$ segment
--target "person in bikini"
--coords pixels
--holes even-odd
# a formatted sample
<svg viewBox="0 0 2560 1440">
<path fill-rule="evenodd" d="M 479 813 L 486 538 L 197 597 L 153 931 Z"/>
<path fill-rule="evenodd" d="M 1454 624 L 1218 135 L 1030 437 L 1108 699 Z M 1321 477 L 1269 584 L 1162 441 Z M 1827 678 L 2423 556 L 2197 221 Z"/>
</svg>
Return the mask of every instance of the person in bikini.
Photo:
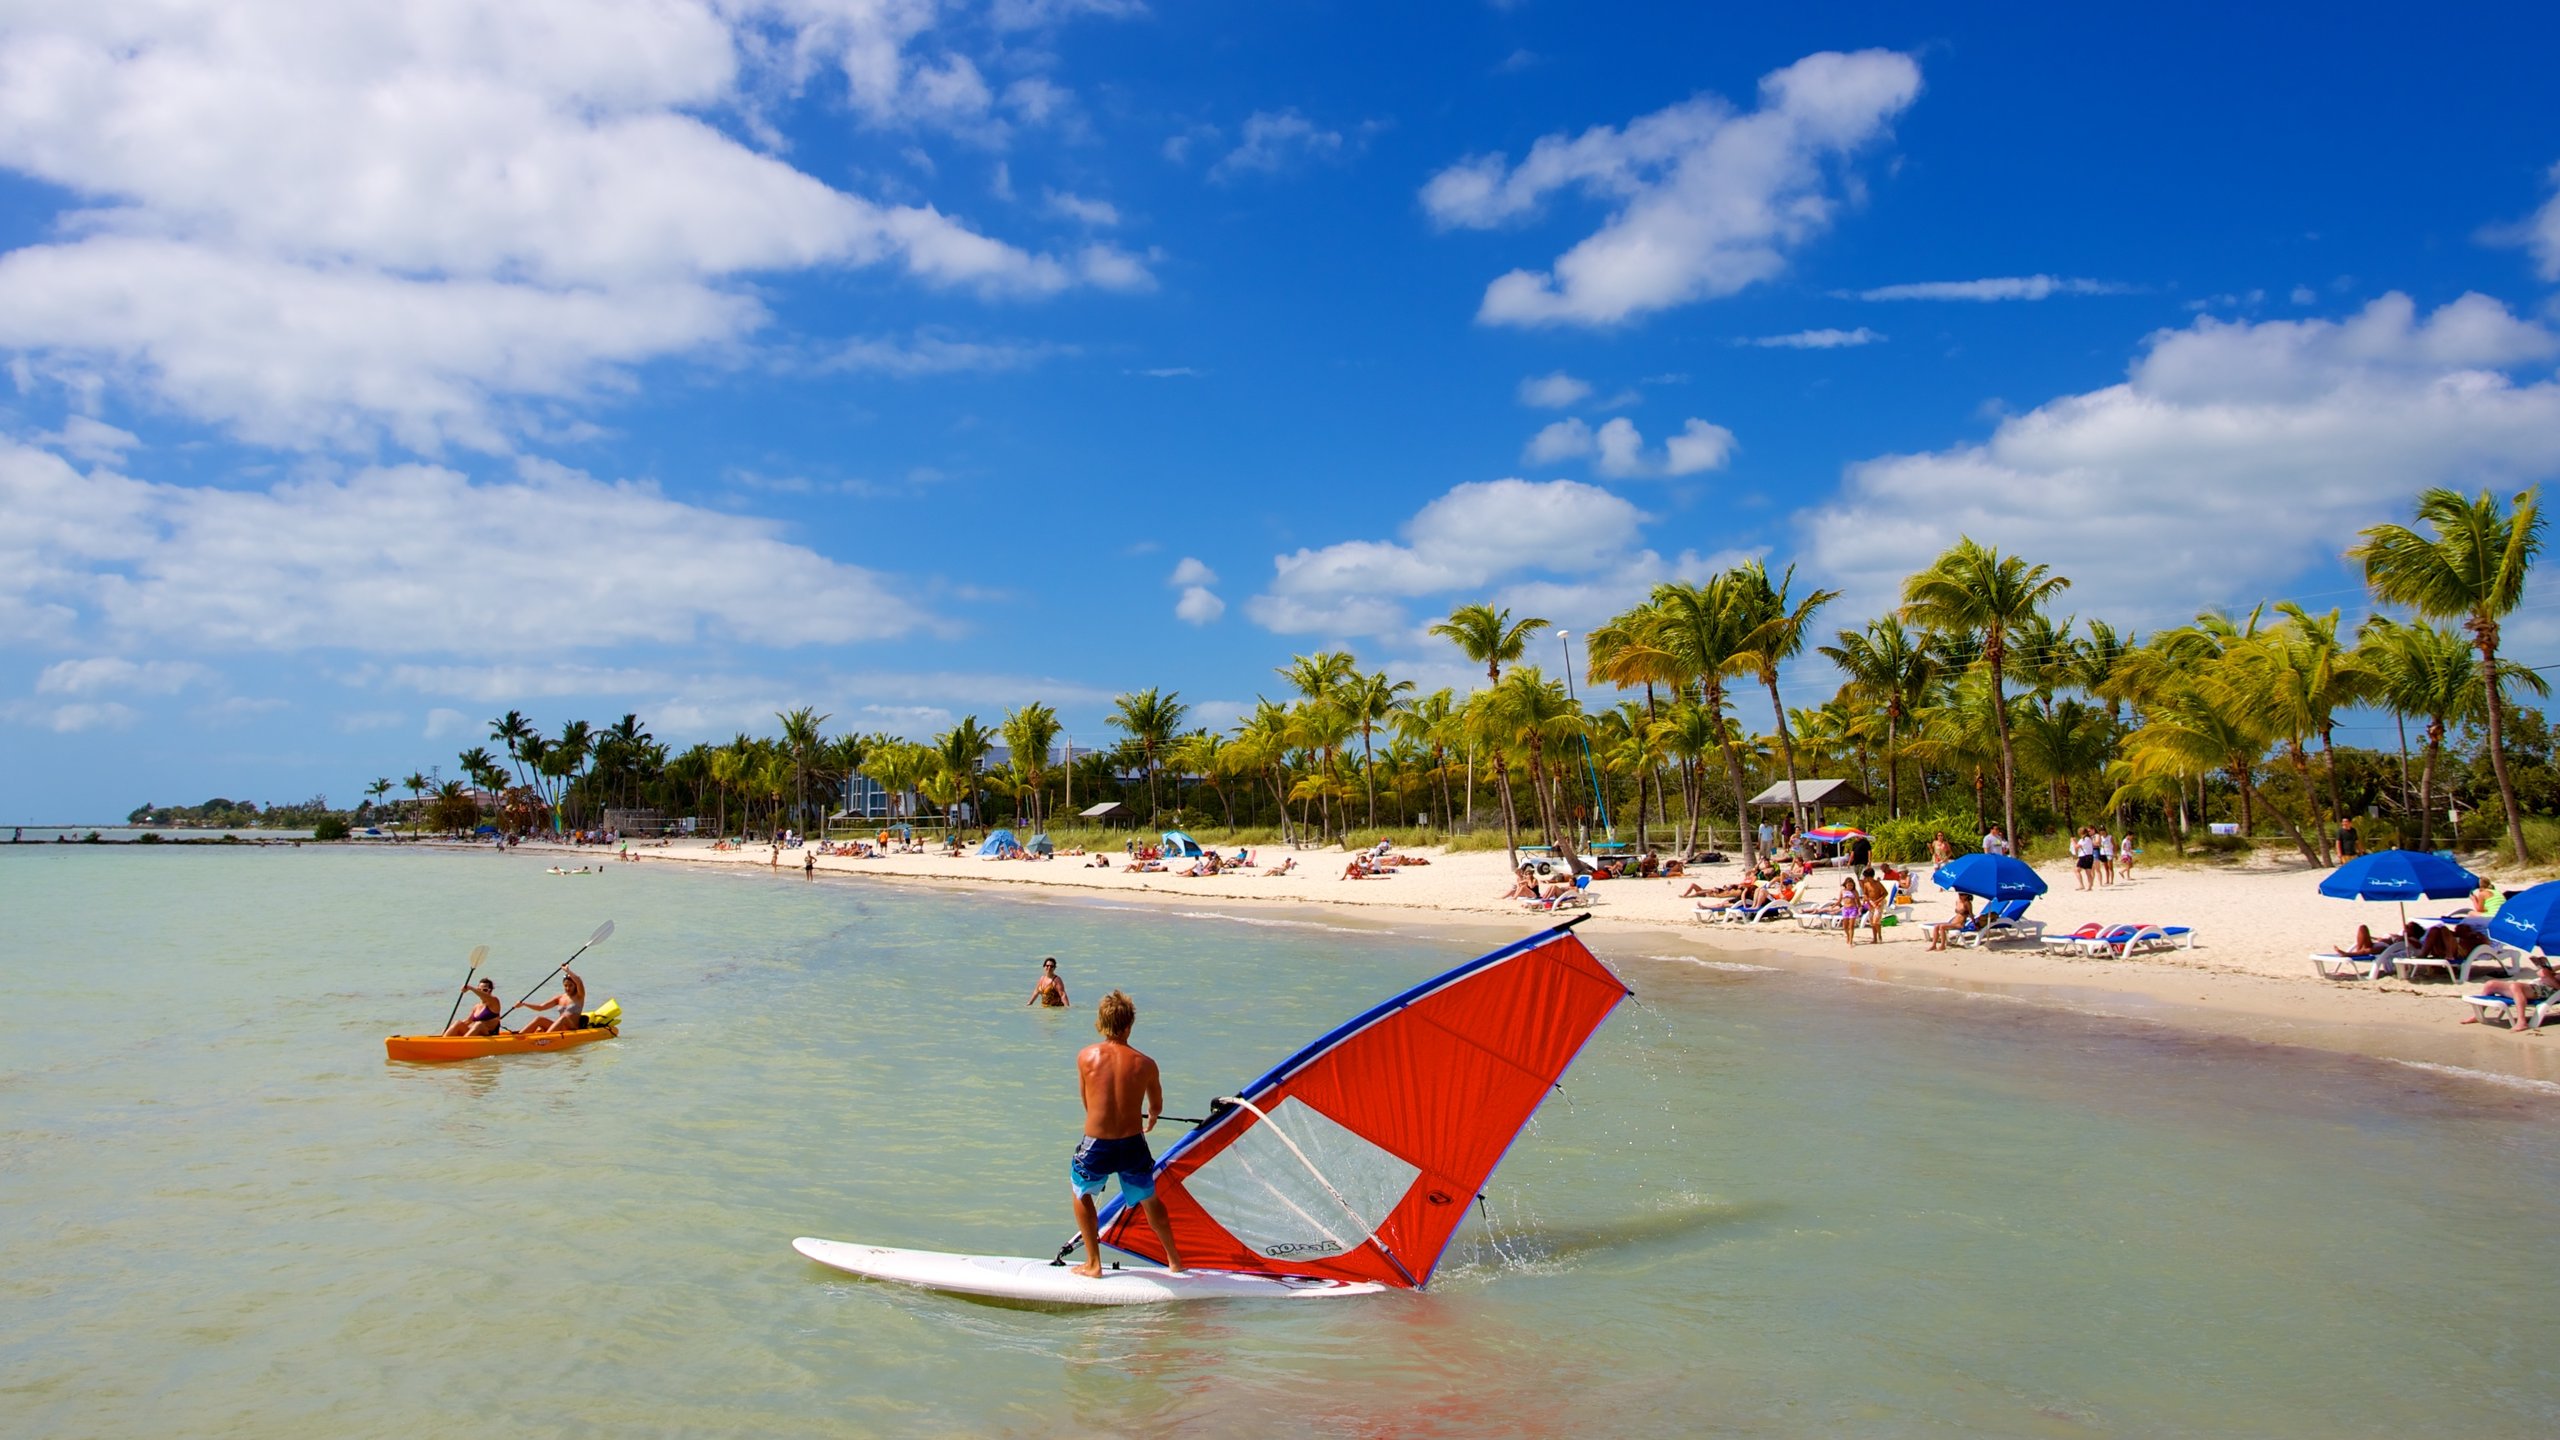
<svg viewBox="0 0 2560 1440">
<path fill-rule="evenodd" d="M 1051 1008 L 1067 1008 L 1070 1004 L 1069 996 L 1057 969 L 1057 960 L 1053 957 L 1045 957 L 1042 963 L 1042 973 L 1027 1005 L 1041 1005 Z"/>
<path fill-rule="evenodd" d="M 2494 981 L 2481 985 L 2481 994 L 2489 996 L 2502 996 L 2513 1002 L 2509 1010 L 2509 1025 L 2519 1035 L 2531 1034 L 2529 1009 L 2560 990 L 2560 972 L 2555 972 L 2550 961 L 2538 952 L 2527 957 L 2534 973 L 2531 978 Z M 2480 1023 L 2482 1013 L 2475 1009 L 2473 1015 L 2460 1022 L 2466 1024 Z"/>
<path fill-rule="evenodd" d="M 461 987 L 462 993 L 474 997 L 477 1006 L 470 1015 L 450 1025 L 444 1034 L 451 1037 L 477 1037 L 498 1034 L 501 1011 L 496 1004 L 497 996 L 493 980 L 484 977 Z"/>
<path fill-rule="evenodd" d="M 585 1006 L 587 990 L 582 978 L 564 966 L 561 972 L 562 992 L 539 1003 L 518 1002 L 512 1009 L 530 1009 L 547 1012 L 558 1010 L 556 1015 L 546 1014 L 526 1024 L 520 1033 L 528 1034 L 585 1029 Z"/>
<path fill-rule="evenodd" d="M 1116 1176 L 1122 1201 L 1139 1206 L 1164 1249 L 1167 1271 L 1181 1274 L 1183 1268 L 1166 1209 L 1154 1193 L 1154 1160 L 1144 1138 L 1162 1113 L 1162 1086 L 1156 1062 L 1127 1043 L 1136 1016 L 1134 1001 L 1115 988 L 1099 1002 L 1095 1026 L 1102 1040 L 1085 1048 L 1077 1057 L 1080 1093 L 1086 1112 L 1082 1138 L 1068 1166 L 1085 1259 L 1074 1271 L 1089 1278 L 1100 1278 L 1102 1267 L 1096 1198 Z"/>
</svg>

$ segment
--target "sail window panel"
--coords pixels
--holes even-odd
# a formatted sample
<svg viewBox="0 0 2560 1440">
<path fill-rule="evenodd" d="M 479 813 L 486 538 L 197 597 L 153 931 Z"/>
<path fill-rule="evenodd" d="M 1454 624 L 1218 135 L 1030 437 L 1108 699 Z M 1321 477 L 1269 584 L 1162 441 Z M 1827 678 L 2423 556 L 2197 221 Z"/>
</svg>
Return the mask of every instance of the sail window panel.
<svg viewBox="0 0 2560 1440">
<path fill-rule="evenodd" d="M 1360 1249 L 1403 1199 L 1421 1170 L 1349 1130 L 1319 1110 L 1291 1098 L 1268 1112 L 1269 1119 L 1249 1125 L 1237 1139 L 1183 1180 L 1182 1188 L 1208 1215 L 1252 1252 L 1276 1261 L 1309 1261 L 1336 1258 Z M 1304 1154 L 1293 1153 L 1275 1128 Z"/>
</svg>

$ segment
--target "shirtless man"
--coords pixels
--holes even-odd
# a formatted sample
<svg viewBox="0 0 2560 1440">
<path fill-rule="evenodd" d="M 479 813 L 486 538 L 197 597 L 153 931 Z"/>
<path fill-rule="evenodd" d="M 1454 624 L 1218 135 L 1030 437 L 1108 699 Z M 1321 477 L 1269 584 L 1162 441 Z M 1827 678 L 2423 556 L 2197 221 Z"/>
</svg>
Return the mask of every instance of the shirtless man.
<svg viewBox="0 0 2560 1440">
<path fill-rule="evenodd" d="M 1144 1138 L 1162 1112 L 1162 1089 L 1156 1062 L 1126 1043 L 1135 1019 L 1134 1003 L 1116 988 L 1098 1003 L 1096 1030 L 1105 1038 L 1081 1051 L 1077 1059 L 1080 1091 L 1086 1112 L 1083 1137 L 1068 1166 L 1085 1259 L 1074 1271 L 1089 1278 L 1099 1278 L 1102 1268 L 1096 1198 L 1116 1174 L 1122 1201 L 1139 1205 L 1163 1247 L 1169 1272 L 1183 1271 L 1165 1208 L 1154 1192 L 1154 1161 Z"/>
<path fill-rule="evenodd" d="M 582 1029 L 585 1025 L 586 985 L 575 972 L 564 967 L 561 973 L 562 992 L 539 1003 L 519 1002 L 514 1008 L 527 1008 L 539 1011 L 560 1011 L 558 1015 L 545 1015 L 526 1024 L 519 1033 L 528 1034 Z"/>
<path fill-rule="evenodd" d="M 1057 970 L 1057 959 L 1047 956 L 1042 962 L 1043 970 L 1027 1005 L 1044 1005 L 1051 1008 L 1064 1008 L 1070 1005 L 1069 997 Z"/>
<path fill-rule="evenodd" d="M 462 993 L 474 997 L 477 1006 L 470 1015 L 451 1024 L 445 1034 L 454 1037 L 474 1037 L 498 1034 L 501 1011 L 496 1004 L 497 997 L 493 979 L 483 978 L 461 987 Z"/>
<path fill-rule="evenodd" d="M 1861 869 L 1860 886 L 1863 915 L 1873 944 L 1883 944 L 1881 931 L 1886 914 L 1886 904 L 1889 894 L 1887 885 L 1879 879 L 1873 866 Z"/>
</svg>

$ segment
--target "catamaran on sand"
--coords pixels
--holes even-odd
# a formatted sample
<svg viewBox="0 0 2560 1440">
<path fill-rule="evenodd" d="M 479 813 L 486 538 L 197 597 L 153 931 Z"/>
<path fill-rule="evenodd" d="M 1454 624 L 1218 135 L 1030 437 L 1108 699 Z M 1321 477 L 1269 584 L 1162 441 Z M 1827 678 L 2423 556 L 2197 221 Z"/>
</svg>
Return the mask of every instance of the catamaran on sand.
<svg viewBox="0 0 2560 1440">
<path fill-rule="evenodd" d="M 1570 931 L 1576 918 L 1450 970 L 1352 1019 L 1233 1095 L 1220 1098 L 1160 1160 L 1153 1175 L 1187 1269 L 1168 1272 L 1159 1242 L 1134 1208 L 1116 1197 L 1099 1219 L 1103 1244 L 1148 1264 L 1111 1264 L 1098 1278 L 1079 1275 L 1065 1262 L 1082 1240 L 1072 1239 L 1051 1258 L 974 1256 L 800 1237 L 793 1247 L 812 1260 L 857 1275 L 956 1294 L 1066 1305 L 1118 1305 L 1197 1299 L 1323 1297 L 1423 1288 L 1493 1169 L 1593 1032 L 1632 991 Z"/>
</svg>

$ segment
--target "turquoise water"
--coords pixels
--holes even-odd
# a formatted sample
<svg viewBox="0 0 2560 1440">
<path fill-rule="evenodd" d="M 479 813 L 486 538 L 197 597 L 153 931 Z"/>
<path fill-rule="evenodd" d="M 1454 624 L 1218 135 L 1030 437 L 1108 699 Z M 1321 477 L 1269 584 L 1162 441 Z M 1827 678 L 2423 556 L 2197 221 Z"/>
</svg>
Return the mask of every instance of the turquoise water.
<svg viewBox="0 0 2560 1440">
<path fill-rule="evenodd" d="M 1485 947 L 1419 935 L 651 866 L 553 878 L 542 860 L 474 853 L 45 849 L 0 850 L 0 943 L 14 1004 L 0 1074 L 0 1432 L 16 1437 L 182 1434 L 408 1436 L 440 1411 L 536 1436 L 1156 1433 L 2201 1436 L 2538 1435 L 2560 1430 L 2548 1252 L 2560 1099 L 2382 1063 L 2188 1037 L 2022 1005 L 1662 959 L 1590 936 L 1637 989 L 1494 1180 L 1491 1229 L 1472 1222 L 1428 1295 L 1078 1314 L 1001 1308 L 865 1285 L 806 1264 L 787 1248 L 798 1233 L 937 1248 L 1046 1254 L 1070 1229 L 1060 1171 L 1077 1127 L 1071 1063 L 1101 989 L 1131 990 L 1178 1112 L 1242 1081 L 1356 1009 Z M 631 1014 L 623 1037 L 567 1054 L 432 1068 L 384 1064 L 382 1035 L 434 1027 L 475 943 L 511 999 L 608 916 L 619 932 L 583 969 Z M 1022 1008 L 1041 954 L 1057 954 L 1079 1007 L 1065 1016 Z"/>
</svg>

